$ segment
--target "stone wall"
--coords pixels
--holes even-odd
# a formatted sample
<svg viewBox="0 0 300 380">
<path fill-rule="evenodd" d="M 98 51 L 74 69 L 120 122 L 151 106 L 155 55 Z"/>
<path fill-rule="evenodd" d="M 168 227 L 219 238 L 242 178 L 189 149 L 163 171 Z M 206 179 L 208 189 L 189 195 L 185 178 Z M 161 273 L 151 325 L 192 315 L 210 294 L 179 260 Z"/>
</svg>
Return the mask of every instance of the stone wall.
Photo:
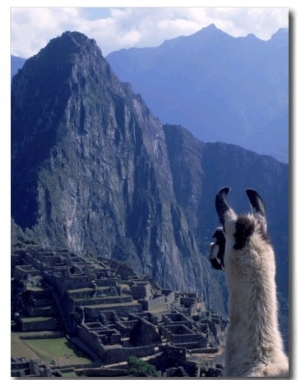
<svg viewBox="0 0 300 380">
<path fill-rule="evenodd" d="M 95 282 L 99 287 L 102 286 L 117 286 L 119 282 L 115 277 L 111 277 L 113 278 L 100 279 L 96 279 Z"/>
<path fill-rule="evenodd" d="M 192 325 L 192 322 L 184 315 L 181 313 L 176 312 L 172 312 L 165 315 L 163 315 L 162 319 L 165 325 L 170 325 L 176 324 L 185 325 L 189 327 L 193 326 Z"/>
<path fill-rule="evenodd" d="M 198 340 L 198 335 L 197 335 L 185 325 L 166 325 L 162 327 L 161 328 L 161 334 L 170 342 L 174 344 L 182 343 L 197 342 Z"/>
<path fill-rule="evenodd" d="M 91 347 L 91 344 L 89 338 L 91 334 L 93 343 L 96 335 L 96 338 L 106 345 L 110 345 L 121 344 L 121 336 L 120 332 L 115 329 L 108 328 L 108 327 L 99 322 L 90 323 L 82 324 L 80 327 L 80 337 L 82 337 L 84 341 L 87 345 Z"/>
<path fill-rule="evenodd" d="M 151 286 L 149 282 L 141 281 L 137 281 L 133 284 L 131 288 L 131 292 L 134 299 L 139 300 L 137 299 L 142 299 L 149 300 L 149 299 L 151 296 Z"/>
<path fill-rule="evenodd" d="M 38 318 L 37 319 L 31 318 L 20 318 L 19 321 L 21 329 L 21 331 L 25 332 L 30 331 L 43 331 L 47 330 L 51 331 L 60 330 L 62 327 L 61 322 L 55 318 L 50 318 L 52 317 L 46 318 Z"/>
<path fill-rule="evenodd" d="M 169 344 L 165 346 L 163 346 L 163 352 L 166 360 L 174 361 L 174 364 L 178 364 L 176 365 L 182 364 L 186 362 L 186 351 L 184 348 L 180 348 Z"/>
<path fill-rule="evenodd" d="M 37 276 L 41 274 L 41 272 L 37 269 L 35 268 L 31 265 L 19 265 L 14 267 L 14 278 L 19 281 L 21 281 L 27 278 L 29 277 L 27 276 Z"/>
<path fill-rule="evenodd" d="M 162 293 L 165 297 L 166 302 L 170 304 L 171 303 L 175 301 L 175 292 L 172 290 L 166 289 L 162 289 Z"/>
<path fill-rule="evenodd" d="M 108 345 L 103 344 L 100 337 L 98 333 L 94 331 L 90 331 L 86 326 L 82 325 L 78 327 L 78 334 L 79 338 L 99 356 L 103 362 L 103 363 L 108 364 L 117 362 L 126 361 L 129 356 L 143 357 L 153 355 L 155 352 L 155 346 L 131 347 L 124 347 L 120 344 Z"/>
<path fill-rule="evenodd" d="M 84 324 L 80 325 L 82 326 L 77 326 L 78 337 L 82 340 L 82 342 L 86 344 L 97 356 L 101 357 L 102 353 L 102 350 L 100 350 L 100 344 L 98 335 L 94 332 L 89 330 L 89 328 Z"/>
<path fill-rule="evenodd" d="M 131 314 L 128 315 L 128 320 L 137 320 L 138 318 L 142 318 L 148 321 L 154 325 L 157 325 L 158 323 L 158 317 L 150 312 L 144 311 L 143 312 Z"/>
<path fill-rule="evenodd" d="M 92 288 L 93 286 L 92 278 L 90 276 L 80 275 L 73 275 L 69 274 L 68 276 L 65 275 L 66 271 L 62 269 L 61 271 L 57 271 L 53 273 L 44 272 L 44 276 L 48 283 L 55 287 L 60 294 L 64 294 L 68 290 L 84 288 Z"/>
<path fill-rule="evenodd" d="M 131 303 L 107 305 L 100 305 L 88 306 L 84 307 L 84 309 L 85 313 L 88 318 L 93 318 L 98 317 L 99 313 L 100 313 L 107 310 L 113 310 L 118 314 L 121 316 L 126 316 L 130 313 L 140 312 L 142 310 L 141 305 L 137 303 L 131 302 Z"/>
<path fill-rule="evenodd" d="M 91 306 L 95 305 L 114 304 L 128 303 L 132 302 L 132 296 L 128 295 L 124 296 L 107 296 L 92 298 L 92 297 L 80 300 L 75 300 L 77 306 Z"/>
<path fill-rule="evenodd" d="M 116 322 L 115 326 L 117 330 L 121 333 L 123 337 L 129 337 L 130 335 L 130 333 L 134 326 L 137 324 L 138 320 L 139 319 L 134 319 L 136 320 L 120 321 Z"/>
<path fill-rule="evenodd" d="M 151 356 L 151 355 L 155 354 L 155 346 L 131 347 L 116 347 L 118 346 L 110 347 L 106 347 L 103 345 L 101 345 L 102 352 L 101 357 L 104 363 L 108 364 L 113 363 L 115 363 L 117 358 L 117 362 L 127 361 L 128 357 L 133 356 L 140 358 L 141 357 Z"/>
<path fill-rule="evenodd" d="M 12 358 L 11 365 L 11 376 L 14 377 L 53 377 L 53 374 L 50 368 L 48 367 L 43 363 L 41 361 L 32 359 L 28 360 L 25 358 Z"/>
</svg>

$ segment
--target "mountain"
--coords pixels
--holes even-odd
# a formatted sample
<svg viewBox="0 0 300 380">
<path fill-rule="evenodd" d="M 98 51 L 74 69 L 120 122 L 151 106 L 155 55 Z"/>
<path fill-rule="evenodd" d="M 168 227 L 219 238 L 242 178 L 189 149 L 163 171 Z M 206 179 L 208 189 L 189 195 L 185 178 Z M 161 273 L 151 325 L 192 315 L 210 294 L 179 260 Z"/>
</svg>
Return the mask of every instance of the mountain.
<svg viewBox="0 0 300 380">
<path fill-rule="evenodd" d="M 19 57 L 11 55 L 11 77 L 13 77 L 18 71 L 18 70 L 22 68 L 26 60 L 26 59 Z"/>
<path fill-rule="evenodd" d="M 94 41 L 77 32 L 66 32 L 54 39 L 36 55 L 27 60 L 21 70 L 13 77 L 11 106 L 12 110 L 11 130 L 12 142 L 11 182 L 12 200 L 13 236 L 20 236 L 24 233 L 44 246 L 66 247 L 78 254 L 108 257 L 129 263 L 136 271 L 149 275 L 162 287 L 178 290 L 199 292 L 212 310 L 226 313 L 226 292 L 222 275 L 211 269 L 207 256 L 212 234 L 218 222 L 214 207 L 215 194 L 222 185 L 232 186 L 232 205 L 238 210 L 249 210 L 244 188 L 253 187 L 262 194 L 267 206 L 270 233 L 277 253 L 278 267 L 278 288 L 285 298 L 288 293 L 288 166 L 268 156 L 262 156 L 237 146 L 221 143 L 202 143 L 184 128 L 177 125 L 164 125 L 154 117 L 140 95 L 135 94 L 129 85 L 119 81 Z"/>
<path fill-rule="evenodd" d="M 288 127 L 289 123 L 288 112 L 288 84 L 289 56 L 288 33 L 287 29 L 281 29 L 268 41 L 262 41 L 251 34 L 246 37 L 234 38 L 211 25 L 194 34 L 169 40 L 157 47 L 123 49 L 109 54 L 106 58 L 117 75 L 123 81 L 131 83 L 134 91 L 140 93 L 153 113 L 164 123 L 183 125 L 199 139 L 208 142 L 225 142 L 235 144 L 262 154 L 268 154 L 284 162 L 288 162 Z"/>
<path fill-rule="evenodd" d="M 250 211 L 249 201 L 245 193 L 245 188 L 255 188 L 262 196 L 266 205 L 270 237 L 276 249 L 278 267 L 277 280 L 280 291 L 287 297 L 289 278 L 288 270 L 289 260 L 289 249 L 288 236 L 289 226 L 288 201 L 289 175 L 288 166 L 268 156 L 263 156 L 234 145 L 222 143 L 204 143 L 195 138 L 191 133 L 181 126 L 165 125 L 164 128 L 168 150 L 176 198 L 181 208 L 185 211 L 188 221 L 190 230 L 196 237 L 201 252 L 205 252 L 211 238 L 211 233 L 214 229 L 217 221 L 214 215 L 214 198 L 216 190 L 227 184 L 231 186 L 232 192 L 229 196 L 230 203 L 237 212 L 241 213 Z"/>
</svg>

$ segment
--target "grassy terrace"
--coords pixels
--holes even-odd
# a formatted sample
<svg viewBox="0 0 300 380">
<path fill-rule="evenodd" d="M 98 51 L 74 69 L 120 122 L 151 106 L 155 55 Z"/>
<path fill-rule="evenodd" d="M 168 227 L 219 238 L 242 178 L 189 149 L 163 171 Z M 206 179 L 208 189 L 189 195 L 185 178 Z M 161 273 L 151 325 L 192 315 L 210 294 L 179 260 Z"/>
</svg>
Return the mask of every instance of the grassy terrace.
<svg viewBox="0 0 300 380">
<path fill-rule="evenodd" d="M 67 293 L 74 298 L 86 296 L 84 297 L 90 297 L 95 291 L 95 289 L 89 288 L 83 288 L 79 289 L 67 290 Z"/>
<path fill-rule="evenodd" d="M 28 286 L 27 289 L 29 291 L 39 293 L 39 292 L 41 293 L 48 292 L 50 291 L 42 287 L 38 286 Z"/>
<path fill-rule="evenodd" d="M 67 293 L 73 298 L 85 298 L 93 296 L 96 290 L 99 291 L 108 291 L 109 289 L 109 287 L 97 287 L 97 289 L 89 288 L 83 288 L 77 289 L 67 290 Z"/>
<path fill-rule="evenodd" d="M 105 304 L 89 305 L 84 307 L 87 309 L 92 309 L 115 310 L 122 308 L 125 308 L 135 306 L 139 307 L 141 305 L 136 301 L 131 301 L 133 302 L 117 303 Z"/>
<path fill-rule="evenodd" d="M 51 334 L 41 334 L 40 339 L 37 334 L 23 333 L 11 333 L 11 351 L 12 357 L 25 357 L 31 359 L 39 359 L 50 365 L 57 365 L 61 366 L 79 364 L 90 364 L 92 361 L 71 342 L 65 337 L 56 337 Z"/>
<path fill-rule="evenodd" d="M 20 320 L 24 323 L 41 322 L 46 322 L 53 319 L 53 317 L 49 316 L 50 317 L 38 316 L 36 317 L 21 317 Z"/>
<path fill-rule="evenodd" d="M 78 295 L 84 294 L 86 296 L 92 296 L 95 291 L 96 290 L 101 292 L 101 291 L 105 292 L 110 290 L 111 287 L 109 286 L 97 286 L 97 288 L 96 289 L 87 287 L 88 288 L 73 289 L 67 290 L 67 292 L 70 296 L 75 297 Z M 124 290 L 128 290 L 131 288 L 126 284 L 121 284 L 120 287 Z"/>
</svg>

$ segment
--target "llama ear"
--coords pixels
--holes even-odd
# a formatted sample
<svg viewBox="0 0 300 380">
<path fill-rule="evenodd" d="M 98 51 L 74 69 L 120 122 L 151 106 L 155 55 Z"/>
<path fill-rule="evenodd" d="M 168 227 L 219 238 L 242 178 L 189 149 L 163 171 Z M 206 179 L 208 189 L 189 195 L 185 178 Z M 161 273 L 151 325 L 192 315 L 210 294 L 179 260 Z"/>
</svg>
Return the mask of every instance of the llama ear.
<svg viewBox="0 0 300 380">
<path fill-rule="evenodd" d="M 265 206 L 263 201 L 259 194 L 254 190 L 250 189 L 247 189 L 246 192 L 253 210 L 254 216 L 260 219 L 263 223 L 265 227 L 266 230 L 267 228 L 266 215 Z"/>
<path fill-rule="evenodd" d="M 226 198 L 226 197 L 230 191 L 230 187 L 225 187 L 220 190 L 216 196 L 215 201 L 215 207 L 221 223 L 224 225 L 225 221 L 228 220 L 236 219 L 236 215 L 235 213 L 228 204 Z"/>
</svg>

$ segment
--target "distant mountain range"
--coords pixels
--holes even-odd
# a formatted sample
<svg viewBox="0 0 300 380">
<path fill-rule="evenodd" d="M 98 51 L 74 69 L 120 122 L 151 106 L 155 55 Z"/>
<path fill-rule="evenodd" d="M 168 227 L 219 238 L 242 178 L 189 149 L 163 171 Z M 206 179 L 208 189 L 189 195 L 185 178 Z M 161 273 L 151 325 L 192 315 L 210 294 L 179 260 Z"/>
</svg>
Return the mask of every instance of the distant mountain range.
<svg viewBox="0 0 300 380">
<path fill-rule="evenodd" d="M 234 38 L 211 25 L 194 34 L 166 41 L 160 46 L 153 48 L 138 48 L 124 49 L 109 54 L 106 58 L 120 80 L 131 84 L 135 93 L 140 93 L 153 113 L 164 123 L 179 124 L 191 131 L 195 137 L 206 142 L 225 142 L 235 144 L 258 153 L 270 155 L 283 162 L 288 162 L 289 152 L 289 57 L 288 29 L 281 29 L 268 41 L 262 41 L 251 34 L 246 37 Z M 25 62 L 23 58 L 11 56 L 13 76 Z"/>
<path fill-rule="evenodd" d="M 180 124 L 192 132 L 194 136 L 205 142 L 225 142 L 235 144 L 262 154 L 268 154 L 284 162 L 288 162 L 289 91 L 288 86 L 289 54 L 288 33 L 287 29 L 281 29 L 268 41 L 262 41 L 251 34 L 246 37 L 234 38 L 211 25 L 194 34 L 165 41 L 162 45 L 152 48 L 138 48 L 124 49 L 109 54 L 106 58 L 120 80 L 131 83 L 134 91 L 140 93 L 155 116 L 159 117 L 163 123 Z"/>
<path fill-rule="evenodd" d="M 222 275 L 211 269 L 208 259 L 208 250 L 212 235 L 218 221 L 214 206 L 214 198 L 220 187 L 226 185 L 232 187 L 231 204 L 238 211 L 249 211 L 245 188 L 250 187 L 256 189 L 266 202 L 270 235 L 275 247 L 278 266 L 277 284 L 286 305 L 288 297 L 289 279 L 288 267 L 289 233 L 288 197 L 289 193 L 289 166 L 268 156 L 263 156 L 232 144 L 202 142 L 181 126 L 168 124 L 164 125 L 153 115 L 141 96 L 134 93 L 130 85 L 120 82 L 103 56 L 95 41 L 78 32 L 65 32 L 62 36 L 55 38 L 35 56 L 27 60 L 22 69 L 12 78 L 12 148 L 12 224 L 15 237 L 24 233 L 45 247 L 52 246 L 66 247 L 79 254 L 108 257 L 128 263 L 138 272 L 150 275 L 161 287 L 184 291 L 195 291 L 201 294 L 209 307 L 222 314 L 226 313 L 226 289 Z"/>
</svg>

